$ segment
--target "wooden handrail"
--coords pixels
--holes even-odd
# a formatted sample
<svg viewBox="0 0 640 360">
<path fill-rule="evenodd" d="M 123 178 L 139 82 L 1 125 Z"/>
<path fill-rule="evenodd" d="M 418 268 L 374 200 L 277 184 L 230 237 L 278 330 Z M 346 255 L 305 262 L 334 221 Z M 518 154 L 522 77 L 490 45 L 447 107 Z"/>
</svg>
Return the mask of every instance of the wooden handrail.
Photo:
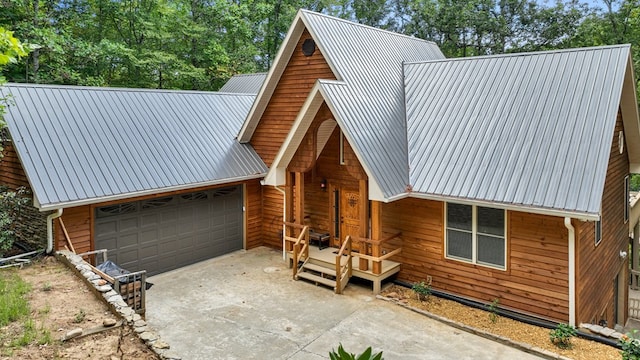
<svg viewBox="0 0 640 360">
<path fill-rule="evenodd" d="M 71 252 L 72 251 L 73 253 L 77 253 L 76 252 L 66 228 L 62 219 L 62 217 L 58 217 L 59 222 L 65 238 Z"/>
<path fill-rule="evenodd" d="M 352 240 L 351 236 L 347 236 L 336 256 L 335 266 L 336 276 L 336 281 L 335 294 L 341 294 L 344 287 L 349 279 L 352 275 Z M 342 264 L 343 255 L 347 254 L 346 255 L 347 261 L 345 265 Z"/>
<path fill-rule="evenodd" d="M 382 270 L 382 261 L 400 253 L 402 250 L 398 248 L 386 254 L 381 255 L 381 245 L 389 241 L 399 237 L 403 234 L 399 232 L 378 240 L 363 238 L 357 238 L 364 246 L 371 246 L 371 252 L 369 253 L 362 252 L 357 255 L 360 259 L 367 260 L 371 260 L 373 264 L 372 272 L 377 275 L 381 274 Z M 367 270 L 368 266 L 368 262 L 360 262 L 360 270 Z"/>
<path fill-rule="evenodd" d="M 284 222 L 284 225 L 287 226 L 298 229 L 304 229 L 302 228 L 307 227 L 309 226 L 295 223 L 288 222 Z"/>
<path fill-rule="evenodd" d="M 296 278 L 298 270 L 298 265 L 302 258 L 307 259 L 309 258 L 309 226 L 301 226 L 302 230 L 296 240 L 293 246 L 293 265 L 292 267 L 294 280 Z M 299 224 L 285 223 L 284 222 L 285 226 L 296 227 L 300 226 Z"/>
<path fill-rule="evenodd" d="M 380 240 L 376 240 L 368 238 L 364 238 L 358 237 L 357 240 L 361 242 L 373 245 L 380 245 L 384 243 L 399 237 L 403 234 L 400 232 L 397 233 L 393 234 L 385 238 Z"/>
</svg>

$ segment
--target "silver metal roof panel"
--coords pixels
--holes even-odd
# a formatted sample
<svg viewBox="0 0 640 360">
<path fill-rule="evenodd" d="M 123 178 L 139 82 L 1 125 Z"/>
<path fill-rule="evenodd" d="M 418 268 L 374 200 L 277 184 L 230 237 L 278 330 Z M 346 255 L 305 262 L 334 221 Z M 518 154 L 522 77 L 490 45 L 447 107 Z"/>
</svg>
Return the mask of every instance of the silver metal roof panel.
<svg viewBox="0 0 640 360">
<path fill-rule="evenodd" d="M 263 176 L 267 168 L 251 146 L 240 144 L 234 139 L 254 99 L 253 95 L 228 94 L 201 92 L 8 84 L 0 89 L 0 95 L 11 97 L 12 105 L 8 107 L 5 118 L 16 149 L 38 202 L 42 210 L 110 200 L 145 194 L 226 182 Z"/>
<path fill-rule="evenodd" d="M 445 58 L 435 43 L 308 11 L 302 10 L 301 17 L 338 78 L 343 84 L 322 83 L 322 91 L 333 113 L 337 117 L 350 143 L 358 155 L 370 178 L 378 187 L 381 194 L 372 197 L 378 199 L 390 197 L 404 192 L 409 184 L 405 112 L 404 105 L 403 62 L 412 62 Z"/>
<path fill-rule="evenodd" d="M 255 73 L 251 74 L 240 74 L 232 76 L 220 89 L 219 92 L 235 93 L 254 94 L 258 94 L 266 77 L 267 73 Z"/>
<path fill-rule="evenodd" d="M 405 64 L 405 73 L 408 141 L 411 184 L 414 192 L 454 199 L 463 199 L 592 214 L 599 214 L 612 139 L 630 50 L 628 45 L 446 60 Z"/>
</svg>

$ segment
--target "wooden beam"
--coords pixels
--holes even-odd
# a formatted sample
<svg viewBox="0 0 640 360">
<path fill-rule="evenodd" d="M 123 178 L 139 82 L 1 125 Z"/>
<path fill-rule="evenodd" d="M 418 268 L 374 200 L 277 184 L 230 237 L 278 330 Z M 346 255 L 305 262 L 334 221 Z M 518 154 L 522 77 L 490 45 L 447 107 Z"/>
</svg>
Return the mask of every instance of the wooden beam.
<svg viewBox="0 0 640 360">
<path fill-rule="evenodd" d="M 381 202 L 377 201 L 371 201 L 371 239 L 375 241 L 382 239 L 382 206 Z M 372 257 L 380 257 L 382 254 L 382 250 L 380 244 L 372 244 Z M 373 261 L 372 272 L 375 274 L 381 274 L 382 267 L 382 263 L 379 261 Z"/>
<path fill-rule="evenodd" d="M 360 205 L 359 214 L 359 236 L 363 238 L 367 238 L 369 231 L 368 201 L 367 180 L 359 180 L 359 207 Z M 368 259 L 359 258 L 359 269 L 365 271 L 363 270 L 368 270 Z M 369 254 L 366 244 L 362 243 L 361 242 L 361 246 L 365 245 L 365 249 L 360 248 L 360 251 L 366 254 Z"/>
<path fill-rule="evenodd" d="M 304 173 L 300 172 L 295 172 L 295 207 L 294 205 L 295 213 L 295 222 L 299 224 L 304 224 Z"/>
<path fill-rule="evenodd" d="M 76 252 L 69 235 L 63 222 L 62 217 L 58 217 L 59 222 L 65 238 L 67 243 L 70 250 L 75 254 Z"/>
</svg>

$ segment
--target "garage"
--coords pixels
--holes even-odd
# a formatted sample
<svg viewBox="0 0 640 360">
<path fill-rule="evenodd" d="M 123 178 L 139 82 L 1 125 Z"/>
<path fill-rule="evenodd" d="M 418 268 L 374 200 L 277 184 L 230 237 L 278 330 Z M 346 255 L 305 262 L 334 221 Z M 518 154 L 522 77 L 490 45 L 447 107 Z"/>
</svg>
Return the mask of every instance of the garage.
<svg viewBox="0 0 640 360">
<path fill-rule="evenodd" d="M 150 276 L 231 252 L 243 248 L 243 203 L 242 186 L 234 186 L 202 191 L 159 197 L 138 201 L 105 206 L 95 208 L 94 236 L 96 249 L 108 249 L 109 258 L 123 268 L 133 271 L 146 270 Z"/>
</svg>

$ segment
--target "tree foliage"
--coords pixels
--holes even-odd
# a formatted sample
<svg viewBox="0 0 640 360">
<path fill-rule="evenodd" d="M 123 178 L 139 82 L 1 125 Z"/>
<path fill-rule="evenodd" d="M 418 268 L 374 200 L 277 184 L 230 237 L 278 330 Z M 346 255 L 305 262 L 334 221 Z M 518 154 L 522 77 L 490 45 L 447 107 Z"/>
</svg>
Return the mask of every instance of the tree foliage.
<svg viewBox="0 0 640 360">
<path fill-rule="evenodd" d="M 552 3 L 528 0 L 197 0 L 0 0 L 0 26 L 13 29 L 18 37 L 39 46 L 33 49 L 26 62 L 9 64 L 4 73 L 10 81 L 108 86 L 216 90 L 233 74 L 268 70 L 297 10 L 303 8 L 434 41 L 448 57 L 496 54 L 508 52 L 541 50 L 579 46 L 630 43 L 634 46 L 636 73 L 640 73 L 640 14 L 638 0 L 604 0 L 599 6 L 587 5 L 576 0 L 558 0 Z"/>
</svg>

